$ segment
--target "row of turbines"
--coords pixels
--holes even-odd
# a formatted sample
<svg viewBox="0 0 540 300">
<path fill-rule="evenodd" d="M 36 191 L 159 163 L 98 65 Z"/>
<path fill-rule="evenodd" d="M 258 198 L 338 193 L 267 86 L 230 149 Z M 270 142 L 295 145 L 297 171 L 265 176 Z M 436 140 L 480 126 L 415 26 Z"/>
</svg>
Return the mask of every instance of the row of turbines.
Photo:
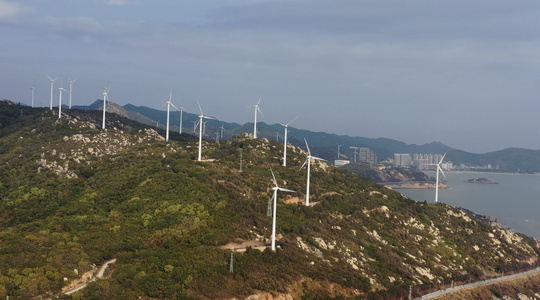
<svg viewBox="0 0 540 300">
<path fill-rule="evenodd" d="M 278 185 L 275 175 L 271 168 L 271 172 L 274 185 L 273 189 L 272 187 L 273 193 L 269 203 L 269 212 L 271 206 L 272 224 L 271 251 L 276 251 L 276 225 L 277 219 L 276 212 L 278 191 L 284 192 L 295 193 L 296 191 L 283 188 Z M 304 139 L 307 151 L 307 157 L 300 169 L 307 165 L 307 175 L 306 192 L 305 205 L 309 207 L 310 189 L 310 182 L 311 162 L 312 160 L 326 161 L 323 159 L 318 157 L 312 156 L 307 140 Z M 204 119 L 216 119 L 213 117 L 204 115 L 199 102 L 198 101 L 199 112 L 200 110 L 199 120 L 194 123 L 194 132 L 197 125 L 199 128 L 198 161 L 202 161 L 202 140 L 204 123 Z M 170 106 L 172 106 L 181 112 L 180 123 L 182 122 L 182 116 L 183 108 L 178 109 L 172 102 L 172 91 L 169 98 L 169 99 L 162 107 L 167 106 L 167 116 L 166 137 L 166 141 L 168 141 L 169 133 L 169 122 Z M 439 185 L 439 171 L 446 179 L 446 176 L 443 171 L 441 165 L 446 155 L 446 152 L 437 164 L 432 164 L 437 167 L 436 183 L 435 203 L 438 203 Z M 284 137 L 283 166 L 286 166 L 287 158 L 287 147 L 288 143 L 287 139 L 288 131 L 288 126 L 298 118 L 298 116 L 288 123 L 284 124 L 280 123 L 285 129 Z M 262 116 L 262 112 L 259 106 L 262 99 L 262 96 L 255 105 L 251 105 L 248 107 L 254 107 L 254 122 L 253 137 L 257 139 L 257 117 L 260 112 Z M 339 156 L 339 149 L 341 145 L 338 144 L 338 158 Z M 182 133 L 182 127 L 180 127 L 180 133 Z M 223 132 L 223 126 L 221 128 Z"/>
<path fill-rule="evenodd" d="M 272 178 L 275 186 L 272 188 L 273 192 L 273 196 L 270 200 L 273 202 L 272 217 L 272 229 L 271 250 L 276 251 L 276 223 L 277 219 L 276 212 L 278 191 L 287 192 L 295 192 L 295 191 L 279 187 L 273 170 L 271 169 Z M 318 157 L 312 156 L 309 146 L 306 139 L 304 139 L 307 151 L 307 156 L 301 168 L 307 165 L 307 175 L 306 192 L 305 205 L 310 206 L 310 183 L 311 163 L 312 159 L 322 161 L 326 161 L 323 159 Z M 204 114 L 199 102 L 197 102 L 200 112 L 198 121 L 194 122 L 194 132 L 197 125 L 199 129 L 198 156 L 197 160 L 202 162 L 202 141 L 205 119 L 211 120 L 216 118 Z M 170 110 L 171 106 L 180 112 L 180 133 L 182 133 L 182 118 L 183 108 L 176 107 L 172 102 L 172 89 L 168 101 L 160 107 L 168 106 L 167 107 L 166 141 L 169 141 L 169 132 Z M 259 106 L 262 99 L 262 96 L 255 105 L 251 105 L 250 107 L 254 107 L 254 122 L 253 137 L 257 139 L 257 117 L 260 112 L 262 116 L 262 112 Z M 283 166 L 286 166 L 287 148 L 288 141 L 287 140 L 288 126 L 299 117 L 296 117 L 287 124 L 278 123 L 285 128 L 283 159 Z M 223 125 L 221 128 L 223 135 Z"/>
<path fill-rule="evenodd" d="M 272 178 L 275 186 L 272 188 L 273 194 L 270 200 L 272 202 L 272 227 L 271 248 L 272 252 L 276 250 L 276 226 L 277 218 L 276 214 L 278 191 L 295 193 L 295 191 L 279 187 L 273 170 L 271 169 Z M 305 203 L 306 207 L 310 205 L 310 188 L 311 160 L 326 161 L 323 159 L 312 155 L 308 143 L 306 139 L 304 139 L 307 151 L 307 155 L 306 159 L 301 167 L 301 169 L 307 166 L 306 190 Z M 194 131 L 199 126 L 198 156 L 197 160 L 202 162 L 202 140 L 204 128 L 204 119 L 210 120 L 215 118 L 204 114 L 199 102 L 197 102 L 200 112 L 198 121 L 194 122 Z M 167 106 L 166 141 L 169 142 L 170 117 L 171 107 L 180 112 L 180 124 L 179 133 L 182 134 L 183 107 L 178 108 L 172 102 L 172 88 L 168 99 L 160 108 Z M 284 136 L 283 165 L 285 168 L 287 165 L 288 126 L 298 118 L 298 116 L 286 124 L 278 123 L 283 126 L 285 131 Z M 103 110 L 102 129 L 106 129 L 106 107 L 110 90 L 108 85 L 102 90 L 103 100 Z M 248 106 L 254 108 L 254 122 L 253 137 L 257 139 L 257 120 L 258 114 L 263 114 L 259 106 L 263 97 L 260 97 L 257 104 Z M 53 106 L 53 99 L 54 83 L 58 78 L 53 78 L 46 76 L 50 79 L 51 85 L 50 109 L 52 110 Z M 59 87 L 59 118 L 61 118 L 62 100 L 62 93 L 67 92 L 63 87 Z M 442 159 L 437 165 L 437 174 L 436 203 L 438 200 L 439 169 L 442 173 L 441 165 Z M 70 80 L 70 85 L 69 96 L 70 94 L 69 108 L 71 109 L 72 92 L 73 84 L 76 80 Z M 34 104 L 34 88 L 32 88 L 32 107 Z M 221 128 L 223 135 L 223 125 Z"/>
</svg>

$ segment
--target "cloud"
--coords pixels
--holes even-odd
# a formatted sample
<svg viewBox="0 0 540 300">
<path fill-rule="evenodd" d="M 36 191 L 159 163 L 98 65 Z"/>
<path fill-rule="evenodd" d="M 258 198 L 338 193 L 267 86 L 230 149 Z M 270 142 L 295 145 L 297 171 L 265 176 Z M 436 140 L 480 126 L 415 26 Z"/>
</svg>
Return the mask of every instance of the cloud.
<svg viewBox="0 0 540 300">
<path fill-rule="evenodd" d="M 23 14 L 27 12 L 29 9 L 19 4 L 11 2 L 5 1 L 0 1 L 0 22 L 3 22 L 10 23 L 14 21 Z"/>
<path fill-rule="evenodd" d="M 127 0 L 107 0 L 104 2 L 108 5 L 124 6 L 129 4 L 129 1 Z"/>
</svg>

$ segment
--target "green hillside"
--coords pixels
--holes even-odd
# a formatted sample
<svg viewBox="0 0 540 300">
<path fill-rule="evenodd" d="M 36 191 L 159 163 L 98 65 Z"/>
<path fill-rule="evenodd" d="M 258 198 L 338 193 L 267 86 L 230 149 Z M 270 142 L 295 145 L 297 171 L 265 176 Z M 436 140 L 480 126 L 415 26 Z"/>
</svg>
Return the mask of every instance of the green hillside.
<svg viewBox="0 0 540 300">
<path fill-rule="evenodd" d="M 50 110 L 25 108 L 0 100 L 0 298 L 23 299 L 56 295 L 63 299 L 212 299 L 241 298 L 256 294 L 289 295 L 296 299 L 346 298 L 375 299 L 406 297 L 411 284 L 417 296 L 452 280 L 458 283 L 497 275 L 501 271 L 527 269 L 536 265 L 540 246 L 536 240 L 474 220 L 461 210 L 444 204 L 437 205 L 417 202 L 346 171 L 318 162 L 311 165 L 311 207 L 303 206 L 307 171 L 300 168 L 307 154 L 299 148 L 290 147 L 287 167 L 281 167 L 282 144 L 264 139 L 253 140 L 241 135 L 224 143 L 203 142 L 203 162 L 196 161 L 199 140 L 187 135 L 172 135 L 173 140 L 166 143 L 160 132 L 112 114 L 108 117 L 107 130 L 100 130 L 101 118 L 98 112 L 71 110 L 61 119 Z M 266 215 L 273 185 L 271 167 L 281 187 L 298 191 L 294 194 L 280 193 L 277 211 L 278 248 L 276 252 L 254 248 L 269 244 L 272 219 Z M 118 258 L 108 278 L 89 283 L 86 288 L 70 295 L 58 295 L 61 290 L 84 273 L 112 258 Z M 234 254 L 232 274 L 230 270 L 231 245 L 243 243 L 254 247 Z"/>
</svg>

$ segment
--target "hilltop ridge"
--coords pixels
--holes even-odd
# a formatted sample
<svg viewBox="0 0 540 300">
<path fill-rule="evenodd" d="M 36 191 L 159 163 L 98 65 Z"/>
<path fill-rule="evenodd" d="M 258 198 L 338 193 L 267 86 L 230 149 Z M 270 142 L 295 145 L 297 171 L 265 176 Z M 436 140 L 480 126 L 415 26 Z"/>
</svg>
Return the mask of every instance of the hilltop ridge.
<svg viewBox="0 0 540 300">
<path fill-rule="evenodd" d="M 346 171 L 321 162 L 314 162 L 311 171 L 311 199 L 315 205 L 308 207 L 304 205 L 306 170 L 300 168 L 307 155 L 301 148 L 290 146 L 287 167 L 281 166 L 283 144 L 265 139 L 252 139 L 244 134 L 219 144 L 206 139 L 203 143 L 204 162 L 197 162 L 198 139 L 183 133 L 166 143 L 162 132 L 111 113 L 107 130 L 99 130 L 101 119 L 98 112 L 71 110 L 61 119 L 51 110 L 26 108 L 0 102 L 0 297 L 29 298 L 56 294 L 67 284 L 106 260 L 118 258 L 109 277 L 92 283 L 64 299 L 117 298 L 169 299 L 185 297 L 200 298 L 241 298 L 257 294 L 313 299 L 336 297 L 383 298 L 406 297 L 410 285 L 414 286 L 414 295 L 426 294 L 430 289 L 453 280 L 459 282 L 497 276 L 502 271 L 528 269 L 537 265 L 540 245 L 536 240 L 504 229 L 488 225 L 467 215 L 463 210 L 443 204 L 430 204 L 413 200 Z M 251 241 L 268 246 L 271 230 L 271 218 L 266 215 L 273 185 L 270 166 L 282 187 L 296 191 L 296 195 L 280 195 L 277 211 L 278 251 L 248 249 L 243 253 L 234 253 L 231 273 L 231 250 L 222 249 L 225 244 Z M 286 201 L 298 196 L 301 201 Z"/>
<path fill-rule="evenodd" d="M 433 142 L 421 145 L 409 144 L 396 140 L 382 137 L 376 138 L 369 138 L 336 134 L 323 132 L 314 132 L 289 126 L 289 143 L 299 147 L 303 147 L 305 138 L 311 143 L 313 154 L 331 161 L 337 158 L 337 144 L 341 145 L 341 158 L 352 160 L 352 150 L 348 147 L 367 147 L 377 155 L 380 162 L 394 157 L 394 153 L 423 153 L 440 154 L 447 153 L 446 160 L 453 162 L 454 166 L 461 166 L 478 171 L 501 172 L 535 173 L 540 172 L 540 150 L 535 150 L 515 148 L 509 148 L 481 154 L 471 153 L 450 147 L 440 142 Z M 167 112 L 143 106 L 136 106 L 128 104 L 120 107 L 129 118 L 150 125 L 155 125 L 156 121 L 161 120 L 162 128 Z M 217 130 L 222 133 L 221 129 L 223 125 L 223 138 L 227 139 L 238 134 L 252 132 L 254 123 L 240 124 L 217 120 L 210 120 L 207 127 L 208 137 L 214 137 Z M 258 125 L 259 136 L 274 140 L 284 128 L 279 124 L 267 124 L 260 121 Z M 184 111 L 184 131 L 191 132 L 186 124 L 197 121 L 197 115 Z M 172 128 L 178 129 L 179 115 L 176 111 L 171 116 L 171 124 Z M 82 109 L 100 109 L 101 105 L 99 100 L 90 106 L 78 106 Z"/>
</svg>

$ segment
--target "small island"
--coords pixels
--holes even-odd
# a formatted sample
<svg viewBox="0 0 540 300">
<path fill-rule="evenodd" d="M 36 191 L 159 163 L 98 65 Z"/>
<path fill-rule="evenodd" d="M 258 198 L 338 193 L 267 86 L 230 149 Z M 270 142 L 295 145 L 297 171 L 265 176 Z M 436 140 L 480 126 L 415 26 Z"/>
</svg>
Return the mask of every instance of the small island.
<svg viewBox="0 0 540 300">
<path fill-rule="evenodd" d="M 486 178 L 480 178 L 476 179 L 469 179 L 464 182 L 470 183 L 483 184 L 498 184 L 498 182 L 493 181 Z"/>
</svg>

